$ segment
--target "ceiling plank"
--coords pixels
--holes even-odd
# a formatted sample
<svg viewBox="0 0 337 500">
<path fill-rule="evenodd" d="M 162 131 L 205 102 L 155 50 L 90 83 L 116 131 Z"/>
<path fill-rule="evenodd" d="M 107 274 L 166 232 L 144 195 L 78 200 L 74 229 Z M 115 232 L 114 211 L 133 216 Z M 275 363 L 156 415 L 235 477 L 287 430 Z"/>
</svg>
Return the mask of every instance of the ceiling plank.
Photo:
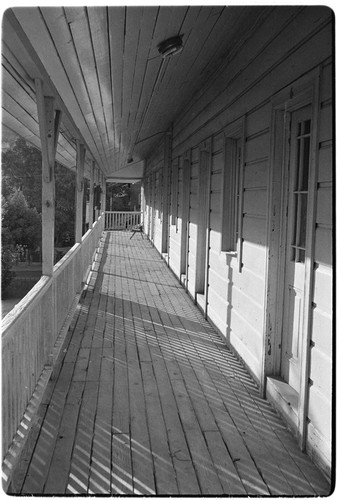
<svg viewBox="0 0 337 500">
<path fill-rule="evenodd" d="M 137 52 L 139 42 L 142 13 L 142 7 L 129 7 L 126 9 L 125 30 L 125 39 L 123 59 L 122 104 L 122 112 L 121 129 L 123 133 L 123 141 L 121 144 L 121 165 L 127 162 L 128 150 L 127 152 L 128 121 L 131 105 L 132 90 L 134 82 Z"/>
<path fill-rule="evenodd" d="M 83 80 L 82 90 L 85 106 L 83 113 L 95 138 L 98 149 L 105 165 L 107 164 L 107 156 L 108 152 L 107 139 L 107 131 L 103 109 L 100 87 L 96 70 L 96 63 L 93 48 L 91 41 L 91 34 L 89 27 L 86 9 L 81 7 L 65 7 L 66 18 L 71 33 L 80 73 Z"/>
<path fill-rule="evenodd" d="M 28 38 L 45 69 L 58 92 L 62 97 L 66 109 L 71 110 L 71 118 L 77 130 L 81 129 L 81 134 L 86 143 L 90 152 L 90 156 L 94 155 L 99 165 L 104 166 L 98 150 L 82 113 L 80 109 L 73 89 L 64 70 L 63 65 L 55 48 L 54 42 L 51 37 L 49 29 L 46 24 L 40 10 L 36 8 L 22 8 L 13 9 L 15 16 Z M 55 23 L 54 30 L 62 32 L 62 21 L 59 25 L 58 19 L 62 19 L 62 9 L 49 7 L 43 11 L 51 16 Z M 35 76 L 42 77 L 37 68 Z M 69 40 L 69 33 L 65 40 L 65 45 Z M 71 49 L 68 54 L 71 58 Z M 24 61 L 22 66 L 26 67 Z M 27 60 L 30 61 L 30 54 Z"/>
<path fill-rule="evenodd" d="M 204 7 L 199 10 L 198 15 L 194 22 L 193 29 L 186 38 L 183 51 L 176 56 L 179 60 L 179 65 L 174 73 L 174 85 L 171 85 L 169 93 L 164 91 L 167 86 L 167 79 L 169 79 L 169 72 L 164 75 L 161 87 L 156 94 L 151 105 L 151 109 L 144 123 L 143 134 L 145 137 L 150 136 L 154 133 L 154 124 L 161 123 L 166 129 L 174 116 L 171 109 L 169 120 L 167 115 L 163 114 L 162 107 L 158 104 L 164 99 L 172 105 L 175 109 L 175 114 L 180 107 L 186 96 L 191 96 L 194 90 L 194 83 L 195 75 L 189 72 L 193 55 L 199 48 L 202 44 L 205 38 L 205 30 L 208 34 L 208 28 L 212 11 L 212 7 Z M 174 62 L 175 56 L 167 64 L 174 66 Z M 185 81 L 185 86 L 180 85 L 182 81 Z M 194 15 L 193 10 L 190 15 Z"/>
<path fill-rule="evenodd" d="M 116 139 L 113 112 L 113 107 L 111 87 L 111 69 L 109 53 L 108 20 L 107 13 L 107 8 L 99 9 L 92 7 L 88 7 L 88 16 L 97 70 L 98 79 L 101 91 L 101 97 L 103 105 L 103 110 L 105 118 L 105 123 L 107 131 L 107 141 L 109 158 L 114 153 L 115 149 L 118 145 Z"/>
<path fill-rule="evenodd" d="M 115 132 L 116 152 L 114 156 L 114 163 L 118 163 L 121 146 L 121 131 L 122 109 L 122 93 L 123 71 L 124 30 L 125 20 L 125 7 L 108 7 L 108 23 L 109 35 L 110 57 L 112 81 L 112 96 L 114 120 Z"/>
</svg>

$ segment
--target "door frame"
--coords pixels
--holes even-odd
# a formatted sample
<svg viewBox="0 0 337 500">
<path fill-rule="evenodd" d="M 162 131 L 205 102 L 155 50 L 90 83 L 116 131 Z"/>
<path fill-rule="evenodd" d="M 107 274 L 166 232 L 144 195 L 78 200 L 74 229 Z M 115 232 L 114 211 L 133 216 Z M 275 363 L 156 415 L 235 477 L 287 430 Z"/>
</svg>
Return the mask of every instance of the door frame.
<svg viewBox="0 0 337 500">
<path fill-rule="evenodd" d="M 212 138 L 208 138 L 199 145 L 198 193 L 199 203 L 197 229 L 196 246 L 195 291 L 195 301 L 198 302 L 198 296 L 203 296 L 205 300 L 204 309 L 204 313 L 206 314 L 208 279 L 209 239 L 210 213 L 210 187 L 212 160 Z"/>
<path fill-rule="evenodd" d="M 310 353 L 310 337 L 312 314 L 312 296 L 314 263 L 315 227 L 318 143 L 318 134 L 320 66 L 307 75 L 274 96 L 271 103 L 272 108 L 270 166 L 268 189 L 267 253 L 266 268 L 266 283 L 263 358 L 263 364 L 261 384 L 261 392 L 265 395 L 268 381 L 268 377 L 279 376 L 280 372 L 284 286 L 285 258 L 286 241 L 284 237 L 287 218 L 288 163 L 289 153 L 289 120 L 291 112 L 311 104 L 312 130 L 311 159 L 308 187 L 308 206 L 307 211 L 308 217 L 306 241 L 305 277 L 303 311 L 303 337 L 301 349 L 300 384 L 298 399 L 296 432 L 301 448 L 305 448 L 307 426 L 306 421 L 308 405 L 308 385 Z"/>
</svg>

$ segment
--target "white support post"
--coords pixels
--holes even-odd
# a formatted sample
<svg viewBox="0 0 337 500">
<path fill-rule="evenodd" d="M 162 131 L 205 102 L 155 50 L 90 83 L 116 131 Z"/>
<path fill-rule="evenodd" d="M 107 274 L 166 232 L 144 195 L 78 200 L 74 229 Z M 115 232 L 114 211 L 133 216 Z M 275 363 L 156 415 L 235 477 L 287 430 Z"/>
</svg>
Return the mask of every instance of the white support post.
<svg viewBox="0 0 337 500">
<path fill-rule="evenodd" d="M 75 241 L 76 243 L 80 243 L 82 238 L 83 218 L 83 201 L 84 179 L 84 172 L 85 150 L 84 145 L 78 141 L 77 141 L 76 172 L 76 206 Z"/>
<path fill-rule="evenodd" d="M 61 116 L 61 110 L 55 110 L 55 101 L 54 97 L 44 96 L 43 89 L 43 84 L 40 79 L 36 79 L 35 82 L 37 102 L 38 117 L 42 155 L 42 274 L 48 276 L 52 276 L 54 263 L 54 244 L 55 222 L 55 187 L 54 168 Z"/>
<path fill-rule="evenodd" d="M 94 180 L 95 166 L 95 162 L 93 161 L 91 162 L 90 175 L 90 184 L 89 205 L 89 228 L 90 230 L 93 226 L 94 218 Z"/>
<path fill-rule="evenodd" d="M 144 181 L 142 181 L 141 188 L 140 199 L 141 217 L 141 223 L 143 226 L 144 229 L 144 217 L 146 205 L 145 204 L 145 196 L 144 185 Z"/>
<path fill-rule="evenodd" d="M 101 206 L 101 213 L 104 214 L 106 210 L 106 180 L 102 173 L 102 189 Z"/>
</svg>

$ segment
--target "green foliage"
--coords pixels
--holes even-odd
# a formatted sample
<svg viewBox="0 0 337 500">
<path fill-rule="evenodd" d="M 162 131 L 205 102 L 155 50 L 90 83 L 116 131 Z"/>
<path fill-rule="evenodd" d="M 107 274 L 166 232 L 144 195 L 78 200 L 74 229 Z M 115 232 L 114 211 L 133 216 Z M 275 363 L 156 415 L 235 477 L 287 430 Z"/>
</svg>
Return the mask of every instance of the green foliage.
<svg viewBox="0 0 337 500">
<path fill-rule="evenodd" d="M 75 176 L 73 172 L 63 166 L 56 163 L 55 166 L 55 246 L 71 246 L 74 244 L 75 222 Z"/>
<path fill-rule="evenodd" d="M 1 287 L 2 297 L 8 287 L 15 276 L 15 273 L 11 270 L 14 262 L 14 257 L 13 252 L 10 246 L 6 245 L 2 245 L 1 250 Z"/>
<path fill-rule="evenodd" d="M 17 192 L 21 191 L 29 207 L 36 210 L 40 214 L 42 210 L 42 161 L 41 152 L 27 143 L 24 139 L 18 138 L 11 147 L 2 153 L 2 194 L 7 199 Z M 75 174 L 68 169 L 56 163 L 55 170 L 55 246 L 71 246 L 74 242 L 75 206 Z M 17 231 L 20 232 L 20 220 Z"/>
<path fill-rule="evenodd" d="M 42 201 L 41 190 L 42 183 L 41 174 L 41 152 L 31 146 L 22 138 L 18 138 L 15 142 L 13 146 L 2 153 L 2 194 L 7 198 L 17 190 L 21 190 L 30 207 L 35 207 L 40 214 Z"/>
<path fill-rule="evenodd" d="M 37 247 L 41 245 L 41 215 L 37 212 L 36 208 L 30 208 L 22 191 L 18 190 L 14 190 L 12 194 L 7 198 L 6 207 L 2 216 L 2 227 L 5 232 L 9 233 L 12 241 L 12 245 L 18 245 L 27 246 L 29 250 L 34 251 Z"/>
<path fill-rule="evenodd" d="M 141 184 L 139 183 L 132 184 L 121 183 L 107 184 L 107 202 L 106 206 L 107 210 L 118 211 L 133 211 L 136 206 L 136 210 L 140 210 L 139 203 L 140 188 Z"/>
<path fill-rule="evenodd" d="M 3 224 L 3 220 L 6 213 L 8 205 L 6 201 L 2 196 L 2 210 L 1 214 L 2 218 L 1 233 L 1 288 L 2 296 L 11 282 L 15 275 L 15 273 L 11 270 L 14 262 L 13 241 L 12 236 L 8 228 Z"/>
</svg>

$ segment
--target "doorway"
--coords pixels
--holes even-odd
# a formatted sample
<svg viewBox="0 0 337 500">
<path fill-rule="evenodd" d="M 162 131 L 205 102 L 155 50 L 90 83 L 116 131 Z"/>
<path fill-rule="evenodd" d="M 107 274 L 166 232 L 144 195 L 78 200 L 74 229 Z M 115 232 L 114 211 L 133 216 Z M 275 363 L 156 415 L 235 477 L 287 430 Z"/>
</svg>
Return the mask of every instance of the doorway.
<svg viewBox="0 0 337 500">
<path fill-rule="evenodd" d="M 311 106 L 308 105 L 292 112 L 289 116 L 288 186 L 286 190 L 286 198 L 284 218 L 283 239 L 285 243 L 285 252 L 283 296 L 283 307 L 281 337 L 281 360 L 280 373 L 283 380 L 299 394 L 300 388 L 301 366 L 302 361 L 301 357 L 303 341 L 303 319 L 307 311 L 304 310 L 305 270 L 308 215 L 308 191 L 311 155 L 311 135 L 312 131 L 311 114 Z"/>
</svg>

